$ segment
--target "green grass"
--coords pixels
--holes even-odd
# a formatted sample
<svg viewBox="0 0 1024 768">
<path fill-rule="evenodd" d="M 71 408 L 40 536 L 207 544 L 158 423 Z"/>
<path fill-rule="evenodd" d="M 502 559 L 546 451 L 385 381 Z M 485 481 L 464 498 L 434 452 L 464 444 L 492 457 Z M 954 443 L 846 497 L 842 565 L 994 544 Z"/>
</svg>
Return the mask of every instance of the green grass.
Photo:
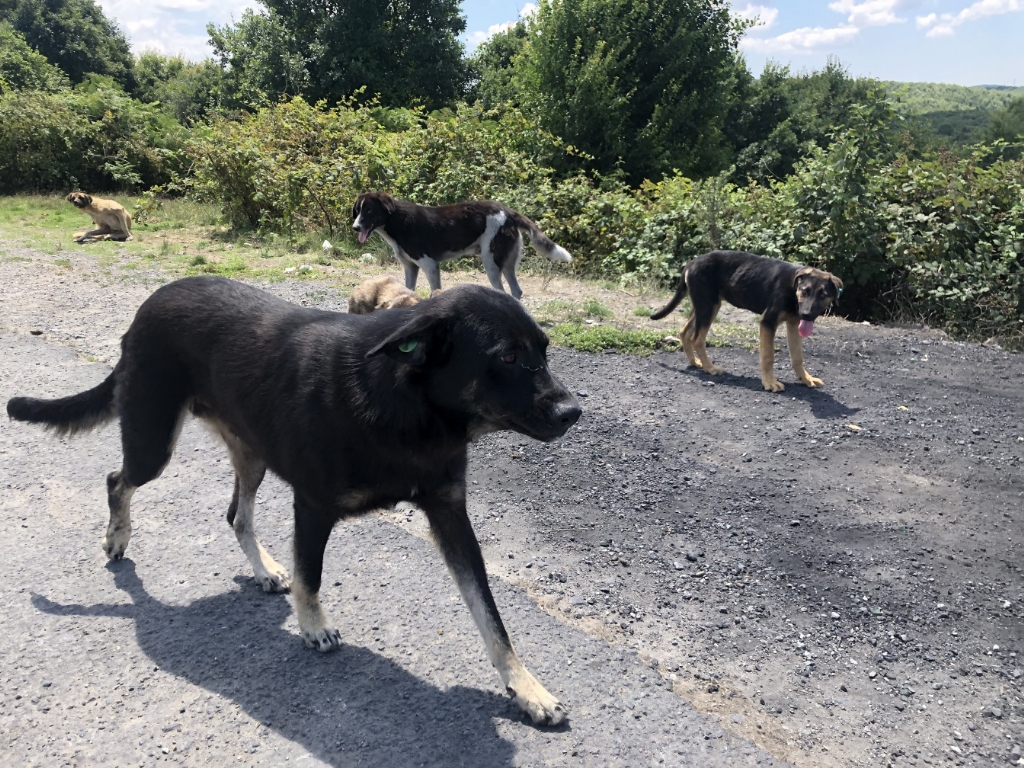
<svg viewBox="0 0 1024 768">
<path fill-rule="evenodd" d="M 9 247 L 27 247 L 55 255 L 75 251 L 94 257 L 101 273 L 152 267 L 167 271 L 170 275 L 215 274 L 273 280 L 290 278 L 307 279 L 317 276 L 317 268 L 299 271 L 303 265 L 335 266 L 340 259 L 358 257 L 368 251 L 381 260 L 387 247 L 383 242 L 360 245 L 347 231 L 334 236 L 322 233 L 304 233 L 292 236 L 233 231 L 224 221 L 218 206 L 185 199 L 164 200 L 141 215 L 135 215 L 141 198 L 128 195 L 110 195 L 134 214 L 133 240 L 125 243 L 97 242 L 79 245 L 73 242 L 73 233 L 92 227 L 90 218 L 56 195 L 17 195 L 0 198 L 0 260 L 23 258 L 5 250 Z M 328 252 L 321 247 L 325 238 L 334 245 Z M 59 266 L 71 266 L 63 258 Z"/>
<path fill-rule="evenodd" d="M 679 350 L 679 342 L 673 337 L 666 341 L 668 335 L 663 331 L 647 329 L 632 329 L 609 325 L 592 325 L 576 322 L 565 322 L 552 325 L 546 329 L 552 344 L 586 352 L 600 352 L 611 350 L 644 356 L 659 350 Z M 757 332 L 754 328 L 732 323 L 715 323 L 706 341 L 708 347 L 736 346 L 752 350 L 757 348 Z"/>
<path fill-rule="evenodd" d="M 635 329 L 626 329 L 608 325 L 590 325 L 569 322 L 556 324 L 547 329 L 549 337 L 554 344 L 586 352 L 601 352 L 607 350 L 614 350 L 631 354 L 647 355 L 665 346 L 665 333 L 655 330 Z"/>
</svg>

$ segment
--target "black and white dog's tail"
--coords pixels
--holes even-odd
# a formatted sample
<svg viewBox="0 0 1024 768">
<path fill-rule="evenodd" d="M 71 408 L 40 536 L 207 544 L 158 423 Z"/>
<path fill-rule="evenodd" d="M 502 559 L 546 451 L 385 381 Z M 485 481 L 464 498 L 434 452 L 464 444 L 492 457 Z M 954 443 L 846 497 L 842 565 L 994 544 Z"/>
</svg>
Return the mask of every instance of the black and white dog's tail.
<svg viewBox="0 0 1024 768">
<path fill-rule="evenodd" d="M 688 287 L 686 281 L 686 269 L 681 274 L 675 294 L 666 306 L 649 315 L 651 320 L 659 320 L 666 316 L 679 305 L 688 292 Z"/>
<path fill-rule="evenodd" d="M 570 262 L 573 258 L 568 251 L 555 243 L 540 230 L 535 223 L 525 216 L 515 211 L 510 211 L 513 223 L 521 231 L 526 233 L 535 249 L 552 262 Z"/>
<path fill-rule="evenodd" d="M 22 397 L 14 397 L 7 402 L 7 412 L 9 417 L 16 420 L 34 423 L 40 423 L 53 430 L 59 435 L 72 435 L 95 428 L 112 419 L 115 415 L 114 401 L 115 381 L 115 371 L 111 373 L 104 381 L 92 389 L 70 396 L 51 400 Z"/>
</svg>

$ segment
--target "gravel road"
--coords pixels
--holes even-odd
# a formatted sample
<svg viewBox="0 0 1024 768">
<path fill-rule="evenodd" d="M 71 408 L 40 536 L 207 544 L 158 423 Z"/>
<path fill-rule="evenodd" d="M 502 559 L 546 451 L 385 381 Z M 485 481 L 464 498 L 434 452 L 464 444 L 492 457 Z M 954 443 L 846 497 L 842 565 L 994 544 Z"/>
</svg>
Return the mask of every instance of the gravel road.
<svg viewBox="0 0 1024 768">
<path fill-rule="evenodd" d="M 572 708 L 569 728 L 547 732 L 527 725 L 501 693 L 483 646 L 414 509 L 391 511 L 338 529 L 327 552 L 324 598 L 349 644 L 338 654 L 321 656 L 302 648 L 286 597 L 260 593 L 225 521 L 232 478 L 225 452 L 196 424 L 187 425 L 169 469 L 134 497 L 136 531 L 125 562 L 107 566 L 98 545 L 107 519 L 102 477 L 120 460 L 116 427 L 66 442 L 22 424 L 0 421 L 0 559 L 16 575 L 0 608 L 0 753 L 14 765 L 149 764 L 165 759 L 187 765 L 363 765 L 776 765 L 785 760 L 799 766 L 1022 764 L 1024 599 L 1021 552 L 1024 479 L 1023 359 L 995 348 L 961 344 L 929 330 L 868 327 L 825 319 L 805 347 L 810 372 L 826 380 L 824 391 L 797 386 L 779 355 L 781 395 L 761 392 L 756 357 L 741 348 L 712 349 L 712 359 L 731 373 L 714 379 L 687 369 L 679 352 L 643 358 L 553 350 L 552 367 L 582 397 L 586 415 L 564 440 L 552 447 L 511 435 L 488 436 L 471 452 L 470 507 L 502 612 L 528 667 Z M 0 394 L 66 395 L 99 381 L 117 357 L 117 339 L 161 274 L 97 281 L 90 257 L 74 252 L 71 270 L 56 269 L 46 254 L 22 252 L 0 265 Z M 277 558 L 289 561 L 290 497 L 284 485 L 270 479 L 261 490 L 257 521 L 263 541 Z M 345 298 L 326 285 L 293 281 L 266 286 L 284 298 L 340 309 Z"/>
</svg>

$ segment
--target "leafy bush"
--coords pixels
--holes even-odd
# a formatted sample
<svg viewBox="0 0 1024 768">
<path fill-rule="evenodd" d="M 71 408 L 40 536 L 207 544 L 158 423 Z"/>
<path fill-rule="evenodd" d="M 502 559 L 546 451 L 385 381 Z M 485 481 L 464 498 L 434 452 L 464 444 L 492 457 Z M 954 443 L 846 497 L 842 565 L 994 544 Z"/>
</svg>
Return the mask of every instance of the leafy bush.
<svg viewBox="0 0 1024 768">
<path fill-rule="evenodd" d="M 468 107 L 433 114 L 348 104 L 330 110 L 294 99 L 235 121 L 219 120 L 192 137 L 193 189 L 208 199 L 222 201 L 233 224 L 246 227 L 347 231 L 351 202 L 364 189 L 382 189 L 425 205 L 474 198 L 497 198 L 533 218 L 552 238 L 573 253 L 572 271 L 645 284 L 674 282 L 687 260 L 715 248 L 738 248 L 830 269 L 847 283 L 839 311 L 856 318 L 919 318 L 961 334 L 1024 336 L 1024 164 L 1001 143 L 961 157 L 947 153 L 922 155 L 901 129 L 891 104 L 881 99 L 851 108 L 850 127 L 831 136 L 828 148 L 814 147 L 789 176 L 768 185 L 732 183 L 729 174 L 695 181 L 678 174 L 634 190 L 617 177 L 576 175 L 559 180 L 550 167 L 569 150 L 514 109 L 489 111 Z"/>
<path fill-rule="evenodd" d="M 191 124 L 204 117 L 221 103 L 225 72 L 212 60 L 208 59 L 198 63 L 187 61 L 182 56 L 167 56 L 150 50 L 140 55 L 135 64 L 136 87 L 133 96 L 144 103 L 158 103 L 179 121 L 185 124 Z"/>
<path fill-rule="evenodd" d="M 126 96 L 110 79 L 96 76 L 73 89 L 56 93 L 33 91 L 14 91 L 0 96 L 0 195 L 28 191 L 48 191 L 78 188 L 96 191 L 142 187 L 167 182 L 180 167 L 184 136 L 182 127 L 157 107 L 142 104 Z"/>
</svg>

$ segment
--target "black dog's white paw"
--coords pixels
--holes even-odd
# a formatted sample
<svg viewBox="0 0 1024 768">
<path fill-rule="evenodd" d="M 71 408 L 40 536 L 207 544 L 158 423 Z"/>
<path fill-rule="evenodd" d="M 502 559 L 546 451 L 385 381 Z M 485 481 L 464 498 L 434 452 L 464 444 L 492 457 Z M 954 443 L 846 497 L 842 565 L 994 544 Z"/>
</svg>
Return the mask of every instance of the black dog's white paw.
<svg viewBox="0 0 1024 768">
<path fill-rule="evenodd" d="M 338 629 L 326 628 L 318 631 L 303 631 L 302 635 L 305 645 L 310 648 L 314 648 L 321 652 L 328 652 L 336 650 L 341 647 L 341 638 Z"/>
</svg>

